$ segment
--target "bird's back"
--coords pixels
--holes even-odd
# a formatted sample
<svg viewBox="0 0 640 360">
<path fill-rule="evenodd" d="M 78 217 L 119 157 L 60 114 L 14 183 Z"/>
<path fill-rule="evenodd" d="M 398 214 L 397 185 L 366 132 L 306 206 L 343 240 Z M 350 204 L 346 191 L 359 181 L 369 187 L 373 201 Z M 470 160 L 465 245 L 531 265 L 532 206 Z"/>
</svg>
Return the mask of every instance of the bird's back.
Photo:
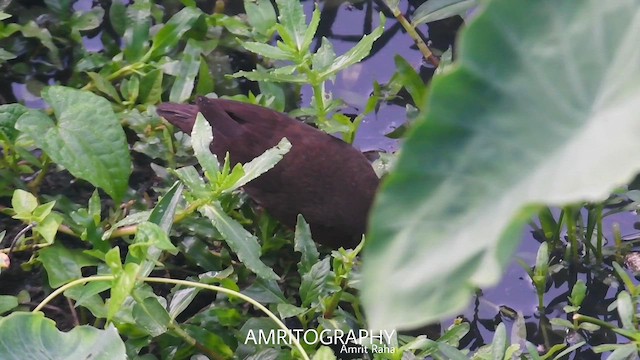
<svg viewBox="0 0 640 360">
<path fill-rule="evenodd" d="M 302 214 L 310 225 L 314 241 L 333 247 L 352 247 L 356 245 L 365 231 L 367 216 L 379 181 L 367 159 L 356 149 L 344 142 L 283 114 L 263 107 L 228 100 L 199 98 L 196 109 L 191 105 L 174 105 L 168 108 L 159 105 L 159 114 L 173 122 L 170 117 L 175 115 L 175 106 L 190 106 L 183 113 L 193 114 L 194 109 L 202 112 L 213 128 L 214 138 L 211 149 L 221 159 L 228 151 L 232 163 L 246 163 L 277 144 L 284 136 L 291 142 L 292 148 L 276 166 L 245 186 L 246 192 L 258 203 L 267 209 L 272 216 L 291 227 L 295 226 L 297 214 Z M 179 126 L 184 132 L 189 127 Z"/>
</svg>

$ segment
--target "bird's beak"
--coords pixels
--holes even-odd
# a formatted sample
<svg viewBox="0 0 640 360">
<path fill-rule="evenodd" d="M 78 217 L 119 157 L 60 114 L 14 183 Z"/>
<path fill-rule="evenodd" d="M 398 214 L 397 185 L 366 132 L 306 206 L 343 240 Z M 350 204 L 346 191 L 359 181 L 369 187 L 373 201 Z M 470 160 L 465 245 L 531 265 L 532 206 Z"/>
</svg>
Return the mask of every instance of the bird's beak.
<svg viewBox="0 0 640 360">
<path fill-rule="evenodd" d="M 157 106 L 156 110 L 157 114 L 166 119 L 170 123 L 176 126 L 186 134 L 191 134 L 195 121 L 197 115 L 199 111 L 196 105 L 168 103 L 164 103 Z"/>
</svg>

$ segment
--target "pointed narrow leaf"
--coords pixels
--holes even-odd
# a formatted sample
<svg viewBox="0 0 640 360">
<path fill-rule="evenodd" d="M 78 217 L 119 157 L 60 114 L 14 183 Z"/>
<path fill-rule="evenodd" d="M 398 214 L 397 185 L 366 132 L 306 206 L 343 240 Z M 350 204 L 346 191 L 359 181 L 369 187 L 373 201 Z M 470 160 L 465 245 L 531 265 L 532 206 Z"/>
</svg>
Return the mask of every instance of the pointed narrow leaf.
<svg viewBox="0 0 640 360">
<path fill-rule="evenodd" d="M 266 280 L 278 280 L 279 278 L 277 274 L 260 260 L 261 249 L 256 237 L 243 228 L 242 225 L 227 215 L 218 203 L 201 207 L 199 210 L 203 215 L 210 219 L 215 227 L 222 235 L 225 241 L 243 264 L 257 275 Z"/>
<path fill-rule="evenodd" d="M 302 47 L 304 42 L 305 32 L 307 28 L 306 19 L 302 6 L 298 1 L 284 0 L 276 0 L 279 13 L 278 19 L 280 24 L 278 25 L 280 35 L 287 44 L 294 47 L 297 50 L 307 50 Z"/>
<path fill-rule="evenodd" d="M 173 16 L 154 37 L 151 49 L 151 59 L 164 54 L 177 44 L 182 37 L 183 34 L 192 28 L 195 23 L 203 13 L 196 7 L 185 7 Z"/>
<path fill-rule="evenodd" d="M 230 192 L 245 185 L 252 180 L 258 177 L 272 168 L 288 153 L 292 146 L 286 138 L 284 138 L 274 147 L 267 150 L 262 154 L 248 163 L 243 165 L 244 173 L 232 186 L 224 190 L 224 192 Z"/>
<path fill-rule="evenodd" d="M 255 42 L 243 42 L 242 45 L 247 50 L 269 59 L 276 60 L 292 60 L 294 57 L 294 55 L 288 53 L 277 47 L 267 44 Z"/>
<path fill-rule="evenodd" d="M 384 26 L 386 19 L 381 12 L 380 14 L 380 25 L 371 33 L 365 36 L 352 48 L 346 53 L 337 57 L 333 63 L 325 70 L 320 74 L 320 78 L 325 79 L 335 75 L 338 72 L 354 64 L 359 62 L 367 56 L 370 52 L 374 42 L 381 36 L 384 30 Z"/>
<path fill-rule="evenodd" d="M 413 15 L 412 24 L 415 27 L 422 24 L 448 18 L 453 16 L 465 14 L 468 10 L 478 5 L 478 0 L 429 0 L 418 7 Z"/>
<path fill-rule="evenodd" d="M 220 173 L 220 166 L 217 158 L 215 154 L 211 153 L 210 146 L 213 140 L 213 135 L 211 126 L 201 113 L 198 113 L 192 132 L 192 146 L 196 157 L 204 170 L 206 175 L 212 183 L 215 183 Z"/>
<path fill-rule="evenodd" d="M 174 83 L 171 89 L 169 98 L 171 102 L 181 103 L 189 99 L 193 91 L 196 77 L 199 71 L 201 58 L 200 56 L 203 51 L 202 43 L 192 39 L 189 39 L 183 52 Z"/>
</svg>

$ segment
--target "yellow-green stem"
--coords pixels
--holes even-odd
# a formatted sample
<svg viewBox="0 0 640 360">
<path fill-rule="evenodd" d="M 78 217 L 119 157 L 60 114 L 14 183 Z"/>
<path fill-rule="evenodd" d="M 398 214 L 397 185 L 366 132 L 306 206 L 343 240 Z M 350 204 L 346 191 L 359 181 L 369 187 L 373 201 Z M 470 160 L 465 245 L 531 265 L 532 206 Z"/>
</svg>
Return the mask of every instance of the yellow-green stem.
<svg viewBox="0 0 640 360">
<path fill-rule="evenodd" d="M 603 205 L 599 203 L 596 207 L 596 232 L 597 230 L 596 237 L 597 241 L 596 248 L 596 260 L 597 264 L 601 264 L 603 261 L 603 252 L 602 254 L 603 240 L 602 222 L 603 214 Z"/>
<path fill-rule="evenodd" d="M 403 27 L 414 41 L 426 60 L 436 67 L 439 65 L 439 59 L 433 54 L 412 25 L 409 22 L 400 11 L 401 10 L 397 9 L 391 9 L 394 16 L 397 20 Z"/>
<path fill-rule="evenodd" d="M 579 260 L 578 254 L 578 250 L 577 231 L 575 222 L 574 209 L 569 206 L 565 210 L 566 220 L 567 218 L 567 230 L 571 248 L 572 260 L 573 264 L 577 264 Z"/>
<path fill-rule="evenodd" d="M 304 360 L 310 360 L 308 356 L 297 339 L 281 320 L 276 317 L 271 311 L 261 304 L 253 299 L 241 293 L 232 290 L 217 286 L 188 281 L 172 279 L 152 277 L 145 277 L 140 279 L 142 282 L 161 283 L 179 285 L 191 287 L 195 287 L 223 293 L 235 297 L 239 298 L 251 304 L 264 313 L 270 318 L 282 329 L 286 331 L 293 345 L 300 353 Z M 113 281 L 114 275 L 107 275 L 105 276 L 94 276 L 75 280 L 70 282 L 55 290 L 40 303 L 32 312 L 40 311 L 45 306 L 54 298 L 68 289 L 85 283 L 99 281 Z"/>
</svg>

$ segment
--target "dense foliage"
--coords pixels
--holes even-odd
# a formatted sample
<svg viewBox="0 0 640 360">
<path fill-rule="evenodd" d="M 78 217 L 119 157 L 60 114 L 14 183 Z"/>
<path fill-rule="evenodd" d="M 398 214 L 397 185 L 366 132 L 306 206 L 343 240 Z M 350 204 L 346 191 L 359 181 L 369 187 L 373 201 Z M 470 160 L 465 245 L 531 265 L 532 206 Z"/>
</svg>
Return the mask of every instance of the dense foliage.
<svg viewBox="0 0 640 360">
<path fill-rule="evenodd" d="M 359 115 L 346 116 L 344 102 L 332 95 L 327 85 L 342 71 L 366 58 L 382 36 L 389 13 L 402 25 L 431 64 L 439 63 L 415 30 L 419 23 L 466 11 L 475 1 L 432 0 L 417 9 L 411 25 L 395 0 L 382 5 L 378 24 L 345 54 L 337 55 L 328 38 L 315 39 L 321 19 L 317 5 L 308 20 L 298 0 L 210 1 L 104 1 L 43 0 L 3 2 L 0 8 L 0 91 L 6 97 L 0 107 L 0 192 L 3 231 L 0 235 L 0 358 L 185 359 L 189 358 L 332 359 L 363 351 L 360 346 L 295 339 L 295 330 L 339 334 L 372 328 L 389 330 L 390 338 L 360 340 L 375 359 L 467 359 L 559 359 L 609 351 L 609 359 L 636 358 L 640 340 L 637 311 L 640 289 L 620 263 L 632 264 L 634 242 L 624 242 L 616 231 L 608 244 L 602 218 L 617 212 L 637 210 L 640 199 L 634 186 L 625 186 L 640 169 L 637 110 L 640 99 L 640 7 L 634 1 L 490 1 L 483 4 L 461 38 L 460 60 L 442 71 L 428 88 L 406 60 L 396 57 L 397 70 L 388 84 L 377 84 Z M 323 130 L 352 143 L 365 116 L 405 93 L 409 133 L 396 166 L 385 180 L 372 215 L 369 236 L 355 249 L 332 250 L 316 246 L 302 215 L 293 231 L 278 223 L 248 199 L 241 187 L 273 167 L 291 148 L 286 139 L 249 163 L 231 167 L 228 159 L 217 159 L 209 150 L 212 130 L 200 115 L 191 134 L 178 133 L 154 112 L 161 101 L 187 102 L 200 95 L 222 96 L 269 107 L 307 120 Z M 453 316 L 467 305 L 478 288 L 495 284 L 518 244 L 522 228 L 530 219 L 540 244 L 535 265 L 525 264 L 537 294 L 540 335 L 528 333 L 522 312 L 502 316 L 513 319 L 511 337 L 500 320 L 487 326 L 494 334 L 492 342 L 458 350 L 471 328 L 462 318 L 430 338 L 417 332 L 396 332 Z M 561 277 L 568 288 L 561 313 L 547 319 L 545 292 Z M 592 313 L 589 305 L 600 284 L 620 284 L 606 311 Z M 283 330 L 281 341 L 251 342 L 257 333 L 276 333 Z M 313 93 L 309 103 L 299 103 L 302 89 Z M 391 156 L 382 153 L 376 165 L 383 168 Z"/>
</svg>

